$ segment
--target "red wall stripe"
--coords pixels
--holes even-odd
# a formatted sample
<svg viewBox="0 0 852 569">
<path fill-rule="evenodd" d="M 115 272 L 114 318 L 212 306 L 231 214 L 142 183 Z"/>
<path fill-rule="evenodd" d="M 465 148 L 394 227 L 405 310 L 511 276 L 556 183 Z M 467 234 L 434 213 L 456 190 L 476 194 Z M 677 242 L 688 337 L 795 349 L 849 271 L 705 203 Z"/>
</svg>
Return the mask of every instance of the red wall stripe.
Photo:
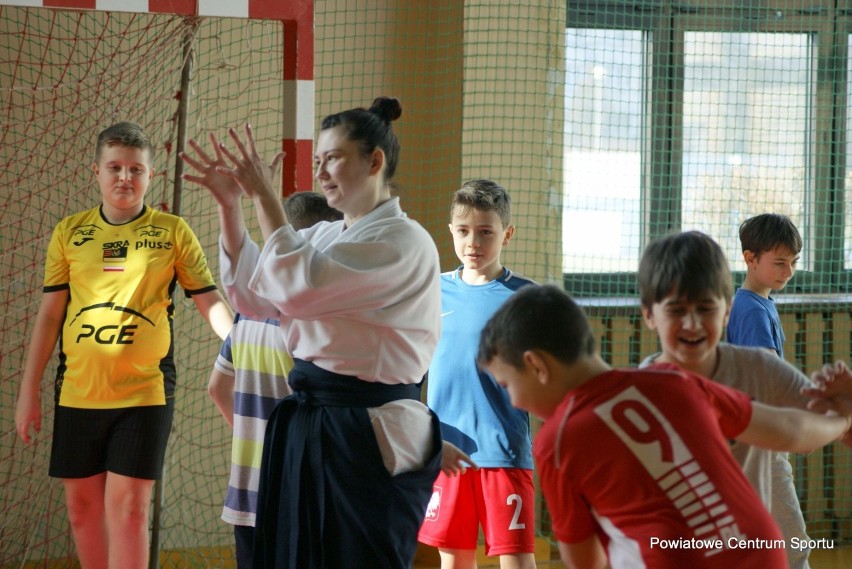
<svg viewBox="0 0 852 569">
<path fill-rule="evenodd" d="M 87 9 L 96 10 L 96 0 L 44 0 L 43 5 L 45 7 L 66 8 Z"/>
<path fill-rule="evenodd" d="M 312 154 L 313 146 L 313 140 L 282 140 L 282 148 L 285 153 L 282 165 L 282 196 L 286 197 L 297 191 L 305 191 L 312 190 L 313 186 Z"/>
<path fill-rule="evenodd" d="M 196 15 L 198 12 L 198 4 L 197 0 L 148 0 L 149 6 L 149 12 L 156 13 L 190 15 Z"/>
</svg>

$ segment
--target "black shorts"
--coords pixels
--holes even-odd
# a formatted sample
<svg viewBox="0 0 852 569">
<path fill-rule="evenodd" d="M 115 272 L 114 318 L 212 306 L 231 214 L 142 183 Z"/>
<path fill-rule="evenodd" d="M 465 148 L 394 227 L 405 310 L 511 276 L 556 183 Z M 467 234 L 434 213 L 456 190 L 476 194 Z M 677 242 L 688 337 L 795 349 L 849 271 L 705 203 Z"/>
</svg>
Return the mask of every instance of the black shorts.
<svg viewBox="0 0 852 569">
<path fill-rule="evenodd" d="M 173 420 L 174 400 L 169 398 L 166 405 L 107 409 L 85 409 L 56 406 L 49 475 L 56 478 L 87 478 L 107 471 L 134 478 L 156 480 L 161 477 L 165 451 Z"/>
</svg>

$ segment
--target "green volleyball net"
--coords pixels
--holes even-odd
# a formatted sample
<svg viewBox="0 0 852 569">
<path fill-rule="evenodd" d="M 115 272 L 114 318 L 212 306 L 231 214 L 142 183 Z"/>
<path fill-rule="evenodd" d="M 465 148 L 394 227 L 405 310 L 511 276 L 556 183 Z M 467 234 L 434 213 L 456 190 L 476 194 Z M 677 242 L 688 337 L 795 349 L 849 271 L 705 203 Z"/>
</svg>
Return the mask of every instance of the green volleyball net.
<svg viewBox="0 0 852 569">
<path fill-rule="evenodd" d="M 851 7 L 840 1 L 622 1 L 596 2 L 396 1 L 355 3 L 333 0 L 314 5 L 313 124 L 330 112 L 368 104 L 377 95 L 399 96 L 405 110 L 395 127 L 403 147 L 397 182 L 404 209 L 434 235 L 445 271 L 457 265 L 447 228 L 450 195 L 467 178 L 493 178 L 510 190 L 517 233 L 502 259 L 507 266 L 536 280 L 563 285 L 586 306 L 606 360 L 617 366 L 632 366 L 659 347 L 638 312 L 635 272 L 643 246 L 651 239 L 678 229 L 698 229 L 712 235 L 726 251 L 738 286 L 744 274 L 736 227 L 749 216 L 770 211 L 790 216 L 805 238 L 798 273 L 777 299 L 787 338 L 785 358 L 807 373 L 835 359 L 852 360 L 852 299 L 849 294 L 852 235 L 847 193 Z M 41 295 L 44 254 L 53 226 L 65 215 L 96 205 L 100 199 L 90 168 L 96 133 L 115 120 L 140 122 L 154 137 L 156 175 L 146 202 L 182 214 L 200 238 L 217 275 L 217 209 L 204 189 L 175 180 L 176 157 L 182 143 L 180 131 L 207 144 L 208 131 L 225 138 L 227 128 L 251 122 L 265 157 L 281 150 L 292 111 L 282 76 L 291 40 L 279 21 L 0 6 L 0 104 L 2 108 L 0 191 L 2 325 L 0 329 L 0 406 L 0 567 L 71 566 L 74 552 L 60 484 L 46 476 L 52 428 L 53 358 L 43 380 L 44 422 L 35 443 L 25 447 L 14 434 L 14 404 Z M 230 432 L 207 395 L 206 384 L 220 344 L 188 300 L 178 293 L 175 321 L 178 370 L 177 410 L 154 528 L 165 567 L 231 567 L 231 528 L 219 519 L 230 462 Z M 836 445 L 792 459 L 798 492 L 811 537 L 852 544 L 852 462 L 848 448 Z M 548 514 L 540 502 L 537 533 L 550 538 Z"/>
</svg>

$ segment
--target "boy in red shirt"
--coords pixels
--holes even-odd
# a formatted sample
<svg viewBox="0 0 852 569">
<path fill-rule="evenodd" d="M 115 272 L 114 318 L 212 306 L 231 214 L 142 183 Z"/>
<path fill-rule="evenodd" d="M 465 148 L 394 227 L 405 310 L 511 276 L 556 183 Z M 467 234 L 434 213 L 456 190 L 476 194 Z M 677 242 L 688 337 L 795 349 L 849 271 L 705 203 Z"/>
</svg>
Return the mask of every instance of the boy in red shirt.
<svg viewBox="0 0 852 569">
<path fill-rule="evenodd" d="M 845 416 L 825 416 L 794 409 L 783 409 L 753 403 L 747 395 L 670 365 L 640 370 L 613 370 L 598 354 L 594 337 L 582 311 L 564 291 L 551 285 L 522 289 L 497 311 L 483 331 L 477 360 L 508 390 L 513 404 L 546 420 L 534 443 L 534 454 L 563 560 L 571 567 L 603 568 L 608 561 L 612 568 L 642 566 L 659 568 L 706 567 L 786 567 L 785 541 L 728 449 L 728 438 L 777 449 L 808 451 L 846 435 L 852 422 L 852 400 L 837 397 L 832 406 Z M 842 366 L 836 384 L 849 386 L 852 376 Z"/>
</svg>

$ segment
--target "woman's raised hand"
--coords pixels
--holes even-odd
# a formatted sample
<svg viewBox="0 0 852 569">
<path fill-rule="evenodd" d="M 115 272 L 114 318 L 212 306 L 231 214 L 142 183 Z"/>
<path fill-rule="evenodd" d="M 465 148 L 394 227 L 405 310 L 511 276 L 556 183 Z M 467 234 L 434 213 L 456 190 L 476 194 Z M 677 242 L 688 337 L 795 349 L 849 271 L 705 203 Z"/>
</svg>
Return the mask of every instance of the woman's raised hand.
<svg viewBox="0 0 852 569">
<path fill-rule="evenodd" d="M 219 143 L 218 150 L 230 163 L 230 167 L 221 166 L 216 169 L 236 181 L 246 194 L 253 198 L 262 197 L 277 197 L 274 181 L 284 156 L 284 152 L 278 152 L 268 165 L 258 154 L 251 126 L 246 123 L 245 130 L 246 141 L 244 144 L 234 127 L 228 130 L 229 135 L 236 145 L 239 156 L 229 151 L 223 144 Z"/>
<path fill-rule="evenodd" d="M 200 174 L 197 175 L 187 174 L 182 175 L 184 180 L 195 183 L 208 188 L 218 203 L 224 206 L 231 206 L 238 202 L 243 192 L 237 180 L 223 171 L 227 166 L 221 147 L 220 141 L 211 133 L 209 138 L 214 150 L 215 159 L 205 152 L 197 141 L 191 139 L 187 142 L 198 157 L 194 157 L 185 152 L 180 153 L 181 159 Z"/>
</svg>

